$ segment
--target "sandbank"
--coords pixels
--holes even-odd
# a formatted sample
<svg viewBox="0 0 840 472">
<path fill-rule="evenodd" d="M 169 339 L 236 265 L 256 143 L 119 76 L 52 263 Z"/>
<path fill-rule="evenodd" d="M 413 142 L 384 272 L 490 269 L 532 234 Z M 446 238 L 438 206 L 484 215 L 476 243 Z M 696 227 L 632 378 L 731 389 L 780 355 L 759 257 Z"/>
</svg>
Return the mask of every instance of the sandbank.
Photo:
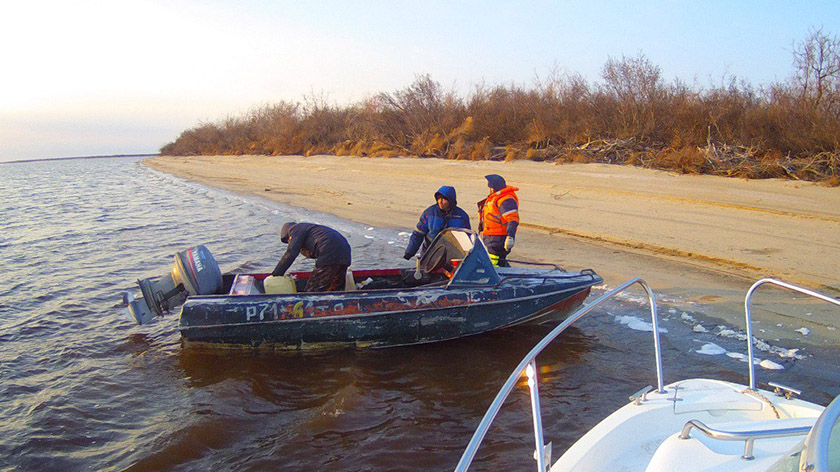
<svg viewBox="0 0 840 472">
<path fill-rule="evenodd" d="M 434 203 L 433 194 L 441 184 L 456 186 L 458 202 L 478 223 L 475 202 L 487 196 L 485 174 L 498 173 L 519 190 L 522 224 L 511 259 L 555 263 L 568 269 L 594 268 L 610 287 L 639 276 L 667 298 L 700 305 L 705 313 L 743 327 L 743 294 L 758 277 L 773 276 L 836 296 L 840 293 L 840 190 L 807 182 L 774 179 L 749 180 L 703 175 L 685 175 L 628 166 L 597 164 L 560 164 L 526 161 L 502 162 L 404 158 L 370 158 L 323 156 L 215 156 L 181 157 L 162 156 L 144 160 L 146 166 L 216 187 L 324 212 L 373 226 L 412 229 L 423 209 Z M 770 289 L 765 297 L 771 317 L 762 326 L 782 324 L 788 331 L 807 325 L 814 335 L 807 343 L 836 338 L 837 310 L 808 308 L 808 316 L 779 312 L 772 301 L 781 291 Z M 785 337 L 784 332 L 766 334 Z"/>
</svg>

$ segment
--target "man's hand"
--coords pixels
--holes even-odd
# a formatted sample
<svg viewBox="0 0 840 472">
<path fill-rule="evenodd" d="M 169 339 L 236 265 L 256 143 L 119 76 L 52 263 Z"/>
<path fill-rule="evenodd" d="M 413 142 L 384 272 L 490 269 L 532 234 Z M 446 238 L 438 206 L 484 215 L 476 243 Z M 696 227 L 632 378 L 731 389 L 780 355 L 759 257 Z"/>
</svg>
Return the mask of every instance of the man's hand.
<svg viewBox="0 0 840 472">
<path fill-rule="evenodd" d="M 514 237 L 508 235 L 505 239 L 504 244 L 504 248 L 506 251 L 510 251 L 514 246 L 515 241 Z"/>
</svg>

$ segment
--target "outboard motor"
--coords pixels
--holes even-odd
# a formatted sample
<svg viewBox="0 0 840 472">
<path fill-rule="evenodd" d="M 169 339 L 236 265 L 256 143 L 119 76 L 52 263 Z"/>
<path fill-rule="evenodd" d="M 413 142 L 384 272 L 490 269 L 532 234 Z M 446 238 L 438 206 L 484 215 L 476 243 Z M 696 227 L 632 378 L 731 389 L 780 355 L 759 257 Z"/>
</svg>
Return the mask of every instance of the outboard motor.
<svg viewBox="0 0 840 472">
<path fill-rule="evenodd" d="M 217 263 L 207 248 L 203 244 L 174 254 L 174 264 L 170 273 L 159 278 L 150 278 L 138 280 L 142 294 L 142 298 L 134 299 L 130 294 L 126 294 L 126 301 L 129 311 L 138 324 L 143 324 L 152 320 L 155 315 L 161 316 L 168 311 L 170 307 L 176 306 L 184 301 L 188 295 L 207 295 L 214 294 L 221 290 L 223 283 L 221 272 Z"/>
</svg>

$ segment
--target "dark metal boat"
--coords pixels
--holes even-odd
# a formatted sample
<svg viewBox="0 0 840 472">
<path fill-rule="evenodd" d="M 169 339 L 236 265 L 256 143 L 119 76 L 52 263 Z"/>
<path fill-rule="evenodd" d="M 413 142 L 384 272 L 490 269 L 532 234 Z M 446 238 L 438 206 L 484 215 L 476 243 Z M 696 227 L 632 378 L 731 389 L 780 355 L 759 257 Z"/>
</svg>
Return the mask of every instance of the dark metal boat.
<svg viewBox="0 0 840 472">
<path fill-rule="evenodd" d="M 447 231 L 441 233 L 421 260 L 418 269 L 357 270 L 352 272 L 351 290 L 342 292 L 265 294 L 262 281 L 270 274 L 229 274 L 221 277 L 220 287 L 213 295 L 191 295 L 187 297 L 180 314 L 180 331 L 186 344 L 259 346 L 280 349 L 314 349 L 341 346 L 370 347 L 400 346 L 449 340 L 524 323 L 538 323 L 561 320 L 580 306 L 592 287 L 603 280 L 593 271 L 566 272 L 558 268 L 493 268 L 484 245 L 472 235 Z M 299 289 L 305 285 L 309 272 L 292 273 Z"/>
</svg>

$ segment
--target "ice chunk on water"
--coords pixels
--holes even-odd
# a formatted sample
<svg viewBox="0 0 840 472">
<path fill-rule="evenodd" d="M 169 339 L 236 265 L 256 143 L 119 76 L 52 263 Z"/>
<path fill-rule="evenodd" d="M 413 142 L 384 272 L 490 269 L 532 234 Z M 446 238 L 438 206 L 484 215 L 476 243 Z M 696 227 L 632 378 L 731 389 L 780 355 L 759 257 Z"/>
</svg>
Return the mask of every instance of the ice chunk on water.
<svg viewBox="0 0 840 472">
<path fill-rule="evenodd" d="M 725 349 L 713 343 L 708 343 L 703 345 L 700 349 L 696 351 L 698 354 L 711 355 L 718 355 L 726 353 Z"/>
<path fill-rule="evenodd" d="M 772 361 L 768 360 L 765 359 L 759 363 L 760 366 L 766 369 L 773 370 L 783 370 L 784 368 L 783 366 L 779 364 Z"/>
<path fill-rule="evenodd" d="M 653 328 L 652 324 L 644 321 L 637 317 L 631 316 L 617 316 L 616 321 L 623 325 L 626 325 L 628 328 L 639 331 L 653 332 Z M 659 333 L 668 333 L 667 329 L 660 327 L 659 329 Z"/>
</svg>

